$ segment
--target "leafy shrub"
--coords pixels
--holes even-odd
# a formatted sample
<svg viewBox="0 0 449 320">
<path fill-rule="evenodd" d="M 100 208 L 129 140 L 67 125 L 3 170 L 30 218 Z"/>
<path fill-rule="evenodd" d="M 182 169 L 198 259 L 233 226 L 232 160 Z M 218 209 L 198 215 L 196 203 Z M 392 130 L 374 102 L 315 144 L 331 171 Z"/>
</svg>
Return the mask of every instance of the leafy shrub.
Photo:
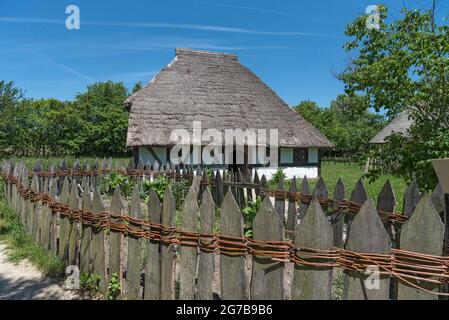
<svg viewBox="0 0 449 320">
<path fill-rule="evenodd" d="M 245 236 L 247 237 L 251 237 L 252 233 L 253 221 L 256 215 L 262 204 L 262 199 L 258 196 L 255 200 L 248 202 L 248 204 L 242 211 L 244 218 L 244 228 Z"/>
<path fill-rule="evenodd" d="M 169 179 L 166 177 L 162 176 L 158 176 L 152 181 L 148 180 L 144 180 L 142 184 L 141 196 L 145 201 L 146 204 L 148 201 L 149 193 L 152 188 L 156 193 L 161 201 L 162 201 L 163 197 L 164 194 L 166 189 L 169 184 Z"/>
<path fill-rule="evenodd" d="M 116 187 L 119 186 L 121 191 L 122 192 L 124 196 L 129 197 L 131 194 L 135 184 L 127 176 L 117 173 L 113 172 L 106 175 L 105 176 L 103 181 L 104 189 L 105 190 L 110 194 L 112 194 Z"/>
<path fill-rule="evenodd" d="M 280 168 L 278 168 L 278 169 L 275 173 L 272 178 L 272 181 L 277 184 L 281 181 L 284 180 L 285 180 L 286 176 L 284 170 Z"/>
<path fill-rule="evenodd" d="M 99 275 L 95 274 L 85 273 L 81 273 L 80 276 L 80 288 L 91 296 L 93 296 L 97 294 L 99 290 L 99 285 L 101 278 Z"/>
<path fill-rule="evenodd" d="M 109 279 L 108 288 L 107 299 L 110 300 L 117 300 L 121 292 L 121 287 L 117 273 L 113 273 L 110 280 Z"/>
</svg>

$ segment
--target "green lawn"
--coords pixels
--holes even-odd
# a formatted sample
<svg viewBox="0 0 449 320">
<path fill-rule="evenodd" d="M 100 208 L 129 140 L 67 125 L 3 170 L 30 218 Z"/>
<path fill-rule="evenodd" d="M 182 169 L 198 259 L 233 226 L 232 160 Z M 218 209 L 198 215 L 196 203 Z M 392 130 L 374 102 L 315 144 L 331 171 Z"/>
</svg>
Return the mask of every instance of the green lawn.
<svg viewBox="0 0 449 320">
<path fill-rule="evenodd" d="M 349 198 L 353 189 L 360 177 L 364 175 L 364 167 L 356 164 L 333 163 L 331 162 L 323 162 L 321 174 L 328 189 L 330 197 L 332 197 L 336 183 L 340 177 L 345 185 L 346 194 L 346 198 Z M 397 200 L 396 212 L 402 212 L 403 206 L 403 199 L 407 186 L 407 185 L 404 179 L 388 174 L 380 175 L 380 178 L 374 182 L 370 184 L 367 179 L 364 179 L 365 186 L 370 197 L 376 201 L 378 195 L 386 181 L 389 179 Z M 312 191 L 317 183 L 317 179 L 310 179 L 309 184 Z M 269 186 L 272 188 L 277 186 L 270 181 Z M 290 181 L 286 181 L 286 188 L 290 186 Z M 302 179 L 298 179 L 298 189 Z"/>
</svg>

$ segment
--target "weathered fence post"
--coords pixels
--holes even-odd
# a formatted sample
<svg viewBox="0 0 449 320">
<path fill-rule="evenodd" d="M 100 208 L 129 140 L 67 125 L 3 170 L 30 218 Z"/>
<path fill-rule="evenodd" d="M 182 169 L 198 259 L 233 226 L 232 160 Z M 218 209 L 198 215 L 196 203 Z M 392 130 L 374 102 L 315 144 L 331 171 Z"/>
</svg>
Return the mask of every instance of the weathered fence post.
<svg viewBox="0 0 449 320">
<path fill-rule="evenodd" d="M 195 286 L 197 263 L 197 248 L 195 247 L 185 245 L 181 245 L 180 250 L 180 293 L 179 298 L 182 300 L 193 300 L 195 296 Z M 198 212 L 199 210 L 197 201 L 198 197 L 198 188 L 194 185 L 192 185 L 189 190 L 184 202 L 184 207 L 182 211 L 182 230 L 189 232 L 197 232 L 198 216 Z M 203 189 L 208 190 L 207 186 L 203 185 Z M 199 183 L 204 182 L 204 176 L 203 175 L 203 180 Z"/>
<path fill-rule="evenodd" d="M 91 226 L 84 222 L 81 217 L 81 229 L 80 252 L 80 271 L 84 273 L 90 273 L 92 270 L 91 264 L 92 262 L 91 256 L 92 254 L 91 250 L 92 232 Z M 82 211 L 86 213 L 88 212 L 92 212 L 92 203 L 90 195 L 87 187 L 85 187 L 82 197 Z"/>
<path fill-rule="evenodd" d="M 103 228 L 102 228 L 97 221 L 92 227 L 92 249 L 91 253 L 92 265 L 92 273 L 100 276 L 99 289 L 101 293 L 107 293 L 107 277 L 105 261 L 105 236 Z M 98 188 L 94 192 L 92 208 L 93 213 L 95 217 L 101 214 L 105 211 Z"/>
<path fill-rule="evenodd" d="M 391 243 L 390 239 L 372 201 L 369 198 L 363 205 L 359 212 L 353 218 L 348 236 L 347 249 L 356 253 L 364 254 L 362 253 L 383 254 L 387 255 L 390 253 Z M 349 270 L 345 271 L 344 300 L 387 300 L 389 296 L 389 276 L 383 275 L 378 275 L 378 285 L 371 287 L 366 285 L 367 279 L 377 271 L 384 271 L 377 268 L 377 265 L 373 265 L 370 274 L 367 269 L 365 272 Z"/>
<path fill-rule="evenodd" d="M 161 286 L 161 266 L 160 249 L 161 245 L 159 241 L 155 240 L 148 240 L 148 244 L 147 259 L 145 267 L 144 299 L 149 300 L 157 300 L 160 298 Z M 148 207 L 149 219 L 150 222 L 157 225 L 161 224 L 161 203 L 155 191 L 152 188 L 149 193 Z M 157 231 L 157 226 L 153 228 Z"/>
<path fill-rule="evenodd" d="M 295 230 L 296 214 L 297 213 L 296 202 L 295 196 L 297 192 L 297 184 L 296 177 L 293 177 L 289 188 L 288 207 L 287 221 L 286 225 L 286 229 L 291 231 Z"/>
<path fill-rule="evenodd" d="M 109 241 L 110 245 L 109 250 L 109 278 L 111 278 L 114 273 L 118 276 L 119 283 L 122 283 L 121 262 L 121 258 L 122 240 L 123 236 L 120 231 L 111 229 L 109 233 Z M 120 223 L 121 216 L 123 215 L 123 203 L 119 185 L 117 185 L 113 193 L 111 204 L 110 212 L 111 216 L 111 223 Z"/>
<path fill-rule="evenodd" d="M 210 252 L 200 248 L 198 272 L 198 294 L 197 299 L 202 300 L 212 300 L 213 296 L 212 285 L 215 265 L 214 262 L 214 251 Z M 214 234 L 215 212 L 215 205 L 210 192 L 207 188 L 203 195 L 200 210 L 200 229 L 202 234 Z M 206 239 L 205 242 L 208 243 L 210 239 Z M 216 174 L 220 174 L 218 170 Z"/>
<path fill-rule="evenodd" d="M 127 265 L 126 272 L 126 294 L 128 299 L 141 299 L 141 293 L 140 286 L 142 263 L 142 239 L 131 234 L 127 236 L 128 244 Z M 132 195 L 130 206 L 129 215 L 132 218 L 141 220 L 143 218 L 143 214 L 140 201 L 140 184 L 137 184 L 134 188 Z M 141 227 L 130 221 L 130 227 L 140 231 Z"/>
<path fill-rule="evenodd" d="M 161 286 L 160 299 L 165 300 L 172 300 L 174 297 L 174 269 L 175 257 L 174 246 L 169 241 L 172 234 L 172 230 L 163 230 L 161 249 Z M 170 186 L 165 189 L 165 192 L 162 207 L 161 221 L 162 225 L 170 228 L 174 226 L 176 209 L 176 206 Z"/>
<path fill-rule="evenodd" d="M 361 206 L 365 203 L 368 198 L 368 194 L 364 185 L 362 178 L 361 177 L 358 181 L 351 194 L 350 201 L 358 204 Z M 346 236 L 345 247 L 346 247 L 348 240 L 348 235 L 350 231 L 352 221 L 354 218 L 354 213 L 352 212 L 348 212 L 347 216 L 346 231 Z"/>
<path fill-rule="evenodd" d="M 310 189 L 307 177 L 305 175 L 301 182 L 301 186 L 300 191 L 303 197 L 305 195 L 310 195 Z M 302 201 L 301 202 L 299 206 L 299 211 L 297 217 L 297 218 L 300 222 L 303 218 L 307 210 L 308 206 L 308 204 Z"/>
<path fill-rule="evenodd" d="M 221 299 L 226 300 L 242 300 L 247 299 L 247 286 L 245 274 L 245 259 L 243 255 L 232 256 L 228 255 L 224 252 L 221 252 L 220 257 L 220 269 L 221 291 Z M 224 237 L 242 238 L 244 225 L 243 221 L 243 217 L 235 200 L 232 191 L 228 191 L 223 201 L 220 212 L 221 216 L 221 235 Z"/>
<path fill-rule="evenodd" d="M 284 196 L 278 196 L 280 197 L 275 197 L 274 206 L 275 209 L 278 214 L 279 217 L 283 224 L 284 224 L 285 218 L 285 202 L 286 200 Z M 281 179 L 278 184 L 277 189 L 281 194 L 284 190 L 285 191 L 284 181 L 285 180 Z"/>
<path fill-rule="evenodd" d="M 442 253 L 444 234 L 444 225 L 433 204 L 427 195 L 422 198 L 408 221 L 402 226 L 400 242 L 400 249 L 403 250 L 416 252 L 424 254 L 440 256 Z M 417 289 L 399 279 L 398 292 L 398 299 L 423 300 L 436 300 L 439 296 Z M 413 284 L 432 292 L 438 292 L 439 288 L 437 284 L 410 278 L 404 278 Z M 417 274 L 415 275 L 411 274 L 411 276 L 420 276 Z"/>
<path fill-rule="evenodd" d="M 251 286 L 251 299 L 256 300 L 282 300 L 284 297 L 284 262 L 274 261 L 269 258 L 253 256 L 252 275 Z M 263 202 L 253 221 L 253 239 L 256 241 L 284 241 L 284 228 L 283 223 L 278 214 L 274 209 L 269 198 L 267 196 Z"/>
<path fill-rule="evenodd" d="M 306 258 L 301 255 L 301 248 L 311 248 L 319 250 L 331 250 L 333 246 L 333 232 L 330 224 L 317 199 L 315 197 L 310 204 L 300 224 L 296 226 L 295 237 L 295 247 L 300 250 L 296 254 L 302 259 Z M 294 270 L 292 286 L 292 300 L 331 300 L 332 273 L 332 267 L 326 266 L 309 266 L 295 265 Z M 316 262 L 323 262 L 319 260 L 309 259 L 311 263 Z"/>
<path fill-rule="evenodd" d="M 345 198 L 345 187 L 340 177 L 335 187 L 333 199 L 334 199 L 333 213 L 331 217 L 333 232 L 333 241 L 335 247 L 343 247 L 343 239 L 344 219 L 345 215 L 342 209 L 341 210 L 339 202 Z"/>
<path fill-rule="evenodd" d="M 59 239 L 58 256 L 62 261 L 66 262 L 67 250 L 68 243 L 69 225 L 69 219 L 65 213 L 59 212 Z M 70 185 L 69 187 L 68 177 L 65 177 L 62 186 L 61 193 L 59 198 L 59 202 L 63 205 L 68 205 L 69 197 L 69 191 Z"/>
<path fill-rule="evenodd" d="M 73 219 L 69 219 L 68 245 L 68 265 L 77 265 L 78 247 L 78 222 Z M 70 194 L 69 199 L 69 209 L 74 210 L 79 210 L 79 201 L 78 194 L 77 183 L 75 179 L 73 179 L 72 182 Z"/>
<path fill-rule="evenodd" d="M 404 195 L 404 198 L 403 213 L 406 217 L 410 217 L 415 209 L 421 198 L 421 196 L 418 185 L 417 186 L 416 180 L 413 180 L 411 184 L 408 187 Z"/>
</svg>

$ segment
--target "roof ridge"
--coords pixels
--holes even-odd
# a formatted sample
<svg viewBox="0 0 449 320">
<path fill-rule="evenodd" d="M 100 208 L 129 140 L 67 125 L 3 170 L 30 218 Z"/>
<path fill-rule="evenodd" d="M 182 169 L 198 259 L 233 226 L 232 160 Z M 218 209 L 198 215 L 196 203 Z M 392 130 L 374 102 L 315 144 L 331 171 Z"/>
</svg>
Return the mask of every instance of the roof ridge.
<svg viewBox="0 0 449 320">
<path fill-rule="evenodd" d="M 176 55 L 187 53 L 202 55 L 211 56 L 220 56 L 233 58 L 237 59 L 237 54 L 233 53 L 220 52 L 216 51 L 201 50 L 186 48 L 176 48 L 175 51 Z"/>
</svg>

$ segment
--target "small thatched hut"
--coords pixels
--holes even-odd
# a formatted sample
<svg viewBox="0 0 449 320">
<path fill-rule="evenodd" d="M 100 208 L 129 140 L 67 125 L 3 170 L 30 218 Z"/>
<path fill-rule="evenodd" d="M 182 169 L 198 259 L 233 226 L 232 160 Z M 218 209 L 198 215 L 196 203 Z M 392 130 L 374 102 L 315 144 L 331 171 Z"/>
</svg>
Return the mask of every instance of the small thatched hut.
<svg viewBox="0 0 449 320">
<path fill-rule="evenodd" d="M 183 49 L 176 49 L 175 58 L 141 90 L 135 93 L 126 100 L 125 105 L 129 112 L 129 124 L 127 138 L 127 146 L 134 148 L 136 158 L 142 158 L 144 162 L 165 164 L 170 161 L 170 149 L 174 144 L 169 137 L 174 129 L 186 129 L 191 133 L 194 121 L 201 121 L 203 131 L 212 128 L 222 131 L 229 129 L 278 129 L 279 155 L 279 166 L 283 168 L 288 177 L 299 176 L 318 177 L 320 165 L 320 149 L 332 147 L 332 143 L 318 130 L 293 110 L 272 90 L 247 68 L 239 63 L 236 55 L 231 54 Z M 261 168 L 261 173 L 266 174 L 268 179 L 278 168 Z M 262 166 L 256 164 L 252 167 Z"/>
<path fill-rule="evenodd" d="M 399 133 L 405 136 L 408 136 L 408 131 L 413 124 L 413 120 L 410 116 L 410 112 L 407 108 L 406 110 L 402 112 L 387 125 L 383 129 L 377 133 L 377 135 L 370 140 L 370 144 L 382 144 L 386 143 L 386 138 L 394 133 Z"/>
</svg>

